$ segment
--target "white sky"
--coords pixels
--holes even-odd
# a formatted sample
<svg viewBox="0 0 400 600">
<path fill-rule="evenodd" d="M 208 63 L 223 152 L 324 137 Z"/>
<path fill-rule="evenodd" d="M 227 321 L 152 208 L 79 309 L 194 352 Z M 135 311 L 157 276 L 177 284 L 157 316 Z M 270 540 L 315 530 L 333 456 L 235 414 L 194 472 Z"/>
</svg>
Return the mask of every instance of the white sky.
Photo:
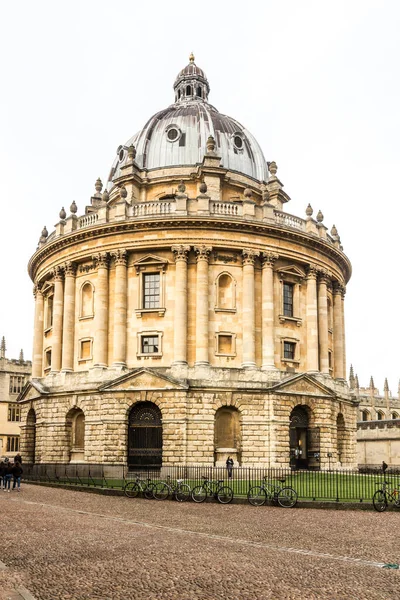
<svg viewBox="0 0 400 600">
<path fill-rule="evenodd" d="M 21 347 L 30 359 L 33 333 L 33 287 L 25 269 L 45 223 L 51 233 L 61 208 L 75 200 L 82 215 L 99 175 L 105 183 L 117 147 L 142 127 L 152 114 L 174 102 L 172 86 L 178 71 L 188 63 L 189 52 L 193 51 L 198 65 L 205 70 L 211 86 L 210 103 L 246 126 L 258 140 L 267 159 L 278 162 L 278 174 L 292 200 L 286 207 L 287 212 L 303 217 L 309 201 L 316 212 L 321 208 L 330 231 L 334 222 L 354 269 L 346 294 L 347 373 L 352 362 L 362 385 L 368 385 L 371 374 L 381 391 L 386 376 L 395 395 L 400 375 L 399 358 L 400 320 L 396 317 L 399 297 L 398 250 L 399 222 L 400 86 L 399 79 L 400 37 L 400 4 L 394 0 L 318 0 L 190 2 L 72 1 L 21 0 L 17 2 L 0 2 L 2 29 L 0 37 L 0 145 L 1 191 L 0 248 L 1 256 L 0 335 L 6 335 L 8 358 L 17 358 Z"/>
</svg>

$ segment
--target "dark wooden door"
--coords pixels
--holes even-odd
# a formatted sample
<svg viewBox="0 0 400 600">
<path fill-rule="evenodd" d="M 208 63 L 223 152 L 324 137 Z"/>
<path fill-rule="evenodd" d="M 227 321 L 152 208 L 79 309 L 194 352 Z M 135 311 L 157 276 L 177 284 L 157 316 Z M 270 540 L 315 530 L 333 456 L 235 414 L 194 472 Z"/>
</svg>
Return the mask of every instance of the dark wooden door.
<svg viewBox="0 0 400 600">
<path fill-rule="evenodd" d="M 132 409 L 129 416 L 128 445 L 128 467 L 130 470 L 147 468 L 160 468 L 162 465 L 162 421 L 160 408 L 150 402 L 142 402 L 135 405 Z"/>
</svg>

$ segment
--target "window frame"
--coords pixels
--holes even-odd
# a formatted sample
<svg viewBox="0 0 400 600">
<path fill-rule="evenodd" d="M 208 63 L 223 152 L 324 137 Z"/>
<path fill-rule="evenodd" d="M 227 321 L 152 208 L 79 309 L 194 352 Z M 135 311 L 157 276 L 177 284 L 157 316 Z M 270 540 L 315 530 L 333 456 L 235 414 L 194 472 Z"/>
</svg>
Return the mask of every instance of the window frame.
<svg viewBox="0 0 400 600">
<path fill-rule="evenodd" d="M 78 341 L 78 347 L 79 351 L 78 358 L 78 363 L 89 362 L 93 360 L 93 338 L 89 337 L 84 337 L 86 338 L 80 338 Z M 90 356 L 88 357 L 82 357 L 82 344 L 85 342 L 90 342 Z"/>
<path fill-rule="evenodd" d="M 16 403 L 8 403 L 7 414 L 7 421 L 10 422 L 20 422 L 21 420 L 21 406 Z M 11 418 L 9 417 L 15 416 L 15 418 Z"/>
<path fill-rule="evenodd" d="M 14 435 L 7 435 L 7 441 L 6 445 L 7 449 L 6 452 L 9 453 L 19 452 L 19 448 L 20 436 Z"/>
<path fill-rule="evenodd" d="M 52 348 L 51 346 L 44 349 L 43 364 L 43 369 L 44 373 L 47 373 L 51 371 L 52 353 Z M 50 359 L 49 361 L 47 360 L 48 356 L 49 355 L 50 355 Z"/>
<path fill-rule="evenodd" d="M 228 331 L 219 331 L 215 333 L 215 356 L 226 357 L 237 357 L 236 346 L 236 334 L 232 332 Z M 220 350 L 219 341 L 220 337 L 231 337 L 231 352 L 229 353 L 221 352 Z"/>
<path fill-rule="evenodd" d="M 161 317 L 165 315 L 166 309 L 165 305 L 166 299 L 166 269 L 168 265 L 168 261 L 154 256 L 145 256 L 134 264 L 138 278 L 137 303 L 138 308 L 135 309 L 136 316 L 140 318 L 145 314 L 157 314 Z M 153 274 L 159 274 L 160 278 L 159 291 L 160 298 L 159 307 L 149 308 L 144 308 L 144 299 L 145 275 L 150 275 Z"/>
<path fill-rule="evenodd" d="M 301 286 L 305 277 L 305 273 L 299 268 L 293 265 L 286 267 L 282 267 L 276 271 L 281 285 L 279 291 L 280 297 L 279 301 L 280 313 L 278 317 L 280 323 L 290 322 L 295 323 L 299 328 L 302 324 L 302 318 L 300 317 L 301 303 Z M 293 315 L 291 316 L 284 314 L 284 285 L 286 284 L 293 286 Z"/>
<path fill-rule="evenodd" d="M 14 395 L 15 395 L 19 394 L 22 390 L 24 386 L 26 381 L 25 379 L 25 375 L 13 374 L 11 374 L 9 380 L 9 394 Z M 17 384 L 16 386 L 12 383 L 16 378 L 17 380 Z M 13 391 L 16 387 L 17 391 Z"/>
<path fill-rule="evenodd" d="M 281 363 L 287 363 L 291 365 L 300 365 L 300 339 L 286 336 L 281 338 L 280 342 L 281 342 Z M 294 345 L 294 358 L 285 358 L 284 353 L 285 343 L 289 343 Z"/>
<path fill-rule="evenodd" d="M 162 348 L 162 344 L 163 332 L 156 330 L 145 330 L 137 333 L 137 358 L 159 358 L 163 356 Z M 158 337 L 158 352 L 150 353 L 142 351 L 143 345 L 143 339 L 147 337 Z"/>
</svg>

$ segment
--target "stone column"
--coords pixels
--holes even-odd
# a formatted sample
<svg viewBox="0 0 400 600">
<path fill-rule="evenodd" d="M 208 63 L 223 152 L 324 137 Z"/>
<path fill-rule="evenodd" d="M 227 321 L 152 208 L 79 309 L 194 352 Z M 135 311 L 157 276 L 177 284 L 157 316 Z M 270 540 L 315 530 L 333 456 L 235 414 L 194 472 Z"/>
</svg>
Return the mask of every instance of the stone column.
<svg viewBox="0 0 400 600">
<path fill-rule="evenodd" d="M 342 292 L 342 340 L 343 364 L 342 369 L 343 377 L 345 380 L 346 376 L 346 346 L 345 325 L 344 303 L 346 289 L 345 285 L 344 287 L 343 285 Z"/>
<path fill-rule="evenodd" d="M 75 324 L 75 282 L 76 266 L 73 262 L 69 261 L 64 266 L 65 277 L 64 294 L 63 334 L 62 353 L 62 357 L 61 368 L 63 372 L 72 372 L 74 369 L 74 346 Z"/>
<path fill-rule="evenodd" d="M 274 263 L 280 255 L 270 252 L 263 253 L 262 268 L 262 365 L 261 370 L 276 370 L 274 355 L 274 308 L 273 279 L 274 275 L 273 268 Z"/>
<path fill-rule="evenodd" d="M 306 313 L 307 335 L 307 371 L 313 372 L 318 371 L 318 321 L 317 298 L 317 273 L 316 268 L 312 265 L 310 265 L 307 276 L 307 298 Z"/>
<path fill-rule="evenodd" d="M 212 248 L 205 245 L 193 248 L 197 256 L 197 274 L 196 297 L 196 365 L 209 365 L 209 292 L 208 269 L 208 261 Z"/>
<path fill-rule="evenodd" d="M 175 270 L 175 297 L 174 320 L 174 365 L 187 365 L 187 265 L 188 253 L 191 247 L 187 245 L 177 245 L 172 247 L 172 251 L 174 255 L 176 265 Z"/>
<path fill-rule="evenodd" d="M 40 287 L 37 283 L 34 287 L 35 306 L 34 329 L 34 337 L 32 358 L 33 356 L 32 365 L 32 378 L 38 378 L 43 376 L 43 347 L 44 325 L 44 298 Z"/>
<path fill-rule="evenodd" d="M 328 310 L 327 287 L 330 281 L 329 274 L 324 271 L 319 271 L 318 292 L 318 329 L 319 351 L 319 370 L 323 373 L 329 374 L 328 336 Z"/>
<path fill-rule="evenodd" d="M 333 288 L 333 325 L 334 347 L 334 372 L 335 378 L 345 379 L 345 375 L 343 368 L 343 321 L 342 300 L 343 286 L 336 282 L 335 281 Z"/>
<path fill-rule="evenodd" d="M 109 257 L 107 253 L 103 252 L 92 256 L 97 268 L 97 276 L 94 295 L 94 329 L 93 352 L 93 363 L 95 367 L 102 367 L 104 368 L 108 366 L 108 328 L 109 306 Z"/>
<path fill-rule="evenodd" d="M 114 326 L 113 349 L 113 366 L 126 367 L 127 313 L 127 251 L 123 249 L 111 252 L 111 256 L 114 258 L 116 271 L 115 276 L 114 307 Z"/>
<path fill-rule="evenodd" d="M 254 269 L 255 259 L 260 253 L 251 249 L 246 249 L 242 251 L 243 257 L 243 344 L 243 355 L 242 368 L 256 368 L 255 355 L 255 286 Z"/>
<path fill-rule="evenodd" d="M 58 266 L 53 270 L 54 278 L 54 290 L 53 313 L 52 338 L 51 371 L 52 373 L 59 372 L 61 368 L 61 354 L 63 330 L 63 301 L 64 299 L 63 272 L 62 268 Z"/>
</svg>

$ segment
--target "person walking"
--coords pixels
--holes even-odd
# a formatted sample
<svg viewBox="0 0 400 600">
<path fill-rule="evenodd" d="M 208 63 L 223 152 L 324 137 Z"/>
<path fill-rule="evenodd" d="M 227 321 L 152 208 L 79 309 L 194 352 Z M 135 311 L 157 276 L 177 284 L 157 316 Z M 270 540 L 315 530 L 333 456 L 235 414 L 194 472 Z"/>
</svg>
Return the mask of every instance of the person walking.
<svg viewBox="0 0 400 600">
<path fill-rule="evenodd" d="M 10 492 L 10 485 L 13 474 L 13 470 L 12 472 L 13 467 L 12 463 L 8 462 L 6 469 L 5 478 L 4 488 L 4 492 L 6 491 Z"/>
<path fill-rule="evenodd" d="M 386 462 L 384 461 L 382 461 L 382 471 L 384 475 L 385 473 L 386 469 L 387 471 L 388 466 Z"/>
<path fill-rule="evenodd" d="M 23 473 L 23 471 L 21 465 L 17 460 L 12 467 L 13 483 L 13 491 L 15 488 L 17 484 L 17 487 L 19 493 L 20 491 L 20 487 L 21 477 Z"/>
<path fill-rule="evenodd" d="M 3 460 L 0 463 L 0 490 L 1 488 L 1 484 L 3 484 L 3 489 L 5 489 L 5 479 L 6 469 L 6 465 Z"/>
<path fill-rule="evenodd" d="M 232 478 L 232 474 L 234 463 L 233 459 L 232 459 L 229 455 L 226 461 L 226 466 L 228 474 L 228 478 Z"/>
</svg>

